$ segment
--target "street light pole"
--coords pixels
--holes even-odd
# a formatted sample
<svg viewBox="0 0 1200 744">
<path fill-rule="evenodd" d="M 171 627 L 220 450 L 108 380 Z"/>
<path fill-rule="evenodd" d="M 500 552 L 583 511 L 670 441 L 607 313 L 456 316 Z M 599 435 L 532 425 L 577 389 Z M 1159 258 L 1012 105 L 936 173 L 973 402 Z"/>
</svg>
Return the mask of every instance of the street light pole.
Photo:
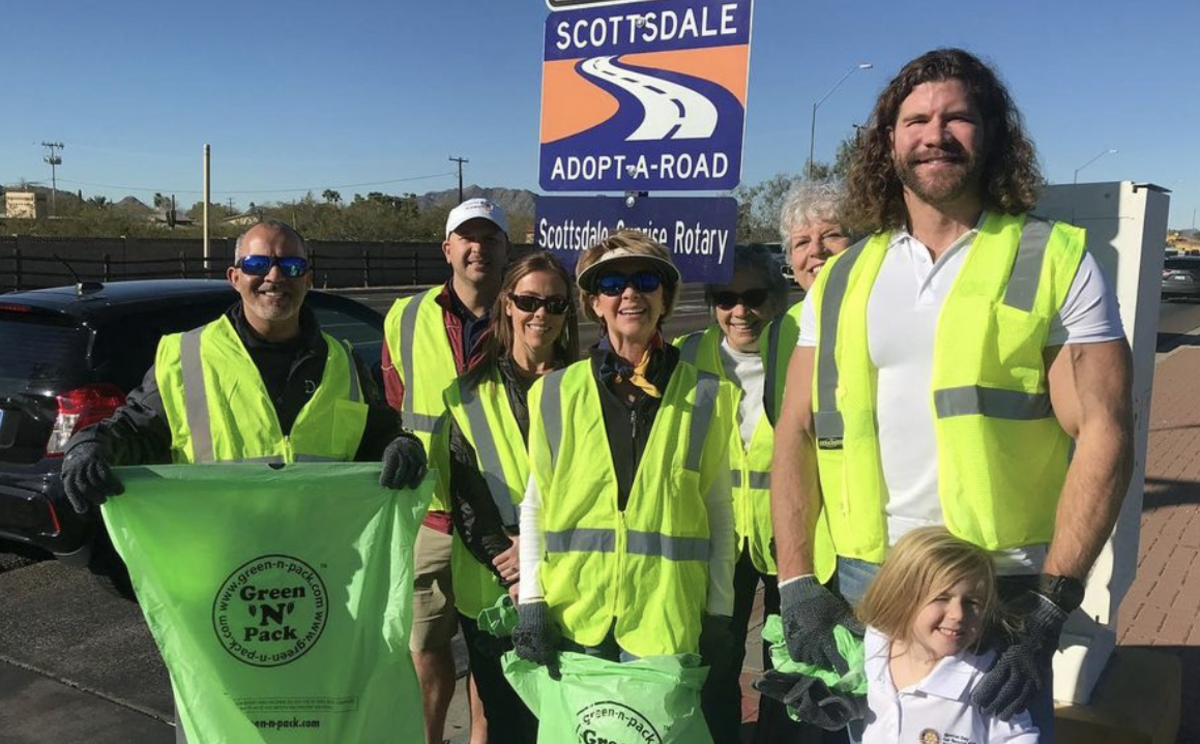
<svg viewBox="0 0 1200 744">
<path fill-rule="evenodd" d="M 856 71 L 870 69 L 873 67 L 872 63 L 860 63 L 851 67 L 842 77 L 819 101 L 815 102 L 812 106 L 810 133 L 810 144 L 808 160 L 806 172 L 806 178 L 811 181 L 815 144 L 815 123 L 818 108 Z"/>
<path fill-rule="evenodd" d="M 1115 154 L 1119 151 L 1116 149 L 1108 149 L 1102 151 L 1081 166 L 1075 169 L 1074 174 L 1073 184 L 1077 184 L 1079 172 L 1102 157 L 1109 154 Z"/>
</svg>

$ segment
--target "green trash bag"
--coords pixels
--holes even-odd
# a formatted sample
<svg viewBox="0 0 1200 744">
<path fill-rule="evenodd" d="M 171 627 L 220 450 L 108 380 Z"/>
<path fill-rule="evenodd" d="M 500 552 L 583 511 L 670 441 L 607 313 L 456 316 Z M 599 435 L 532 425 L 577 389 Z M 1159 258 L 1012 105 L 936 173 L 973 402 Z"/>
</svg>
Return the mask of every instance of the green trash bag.
<svg viewBox="0 0 1200 744">
<path fill-rule="evenodd" d="M 834 627 L 834 637 L 839 651 L 848 664 L 849 670 L 846 675 L 840 675 L 836 671 L 793 660 L 788 652 L 784 637 L 781 618 L 777 615 L 768 615 L 762 633 L 763 642 L 768 644 L 773 667 L 780 672 L 805 675 L 821 679 L 829 688 L 861 696 L 866 696 L 867 682 L 865 670 L 865 654 L 863 640 L 839 624 Z"/>
<path fill-rule="evenodd" d="M 101 509 L 114 545 L 128 567 L 144 616 L 170 673 L 177 715 L 190 744 L 341 744 L 345 742 L 419 742 L 424 740 L 421 696 L 407 644 L 412 621 L 413 545 L 433 487 L 432 475 L 418 489 L 391 491 L 378 486 L 379 464 L 303 463 L 279 468 L 248 463 L 118 468 L 126 493 L 109 500 Z"/>
<path fill-rule="evenodd" d="M 554 679 L 547 668 L 518 658 L 513 651 L 504 656 L 504 674 L 524 702 L 539 719 L 539 744 L 713 744 L 700 705 L 700 691 L 708 672 L 696 655 L 647 657 L 624 663 L 610 661 L 577 653 L 565 652 L 559 654 L 561 679 Z"/>
<path fill-rule="evenodd" d="M 497 599 L 495 604 L 482 610 L 477 619 L 479 629 L 498 639 L 511 637 L 513 631 L 519 619 L 517 611 L 510 597 L 507 594 Z"/>
</svg>

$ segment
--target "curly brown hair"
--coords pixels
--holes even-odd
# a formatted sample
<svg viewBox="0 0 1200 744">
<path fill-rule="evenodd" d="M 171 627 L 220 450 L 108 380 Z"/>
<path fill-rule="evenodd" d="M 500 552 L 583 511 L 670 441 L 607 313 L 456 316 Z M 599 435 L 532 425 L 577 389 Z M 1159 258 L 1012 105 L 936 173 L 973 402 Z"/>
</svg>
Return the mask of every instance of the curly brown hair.
<svg viewBox="0 0 1200 744">
<path fill-rule="evenodd" d="M 978 109 L 985 127 L 986 159 L 983 164 L 981 181 L 983 206 L 989 210 L 1013 214 L 1029 211 L 1034 206 L 1043 181 L 1034 146 L 1024 131 L 1023 119 L 1003 83 L 992 69 L 976 56 L 959 48 L 944 48 L 931 51 L 909 62 L 880 94 L 846 178 L 847 194 L 843 217 L 853 231 L 864 232 L 904 227 L 907 217 L 902 185 L 894 163 L 891 133 L 897 121 L 900 106 L 915 88 L 925 83 L 955 79 L 962 82 Z"/>
</svg>

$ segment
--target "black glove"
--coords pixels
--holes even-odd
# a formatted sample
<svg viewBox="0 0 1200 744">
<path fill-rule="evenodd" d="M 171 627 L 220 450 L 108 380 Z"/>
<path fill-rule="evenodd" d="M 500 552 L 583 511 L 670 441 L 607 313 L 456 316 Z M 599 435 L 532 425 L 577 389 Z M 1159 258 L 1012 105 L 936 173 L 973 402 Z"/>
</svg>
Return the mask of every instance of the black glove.
<svg viewBox="0 0 1200 744">
<path fill-rule="evenodd" d="M 1068 616 L 1067 612 L 1039 593 L 1027 589 L 1009 605 L 1009 610 L 1023 620 L 1023 625 L 999 656 L 994 666 L 979 682 L 972 694 L 972 702 L 985 713 L 1007 721 L 1015 714 L 1027 708 L 1028 704 L 1048 677 L 1061 630 Z"/>
<path fill-rule="evenodd" d="M 557 666 L 558 646 L 560 634 L 549 614 L 547 605 L 544 601 L 518 605 L 518 622 L 512 633 L 512 642 L 518 657 L 551 668 L 553 674 Z"/>
<path fill-rule="evenodd" d="M 699 639 L 699 649 L 703 662 L 714 670 L 710 675 L 727 666 L 730 661 L 735 641 L 732 630 L 732 618 L 727 616 L 703 614 L 701 632 Z"/>
<path fill-rule="evenodd" d="M 98 505 L 104 503 L 108 496 L 123 494 L 123 486 L 111 469 L 100 443 L 94 440 L 82 442 L 69 448 L 64 458 L 61 473 L 64 492 L 76 512 L 81 514 L 87 511 L 89 503 Z"/>
<path fill-rule="evenodd" d="M 823 669 L 832 669 L 844 676 L 849 670 L 848 664 L 838 651 L 833 632 L 834 626 L 839 624 L 861 637 L 865 630 L 847 602 L 824 587 L 812 576 L 807 576 L 780 587 L 781 613 L 785 640 L 792 660 L 814 665 Z"/>
<path fill-rule="evenodd" d="M 752 683 L 760 693 L 791 707 L 800 720 L 830 731 L 839 730 L 852 721 L 865 718 L 868 709 L 865 697 L 830 689 L 823 680 L 800 674 L 789 674 L 770 669 Z"/>
<path fill-rule="evenodd" d="M 410 434 L 403 434 L 392 441 L 384 451 L 382 459 L 382 469 L 379 482 L 382 487 L 391 489 L 414 488 L 419 485 L 426 473 L 427 467 L 426 453 L 420 441 Z"/>
</svg>

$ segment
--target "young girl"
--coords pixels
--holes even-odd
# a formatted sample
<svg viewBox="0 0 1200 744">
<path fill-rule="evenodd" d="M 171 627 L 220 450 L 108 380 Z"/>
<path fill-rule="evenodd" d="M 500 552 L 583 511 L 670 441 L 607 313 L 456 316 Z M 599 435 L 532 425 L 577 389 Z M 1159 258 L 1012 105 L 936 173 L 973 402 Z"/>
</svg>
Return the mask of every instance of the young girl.
<svg viewBox="0 0 1200 744">
<path fill-rule="evenodd" d="M 859 616 L 868 627 L 865 638 L 865 666 L 868 684 L 868 716 L 862 743 L 909 742 L 916 744 L 1017 742 L 1032 744 L 1040 737 L 1027 712 L 1021 712 L 1006 722 L 983 713 L 971 703 L 971 691 L 996 660 L 994 651 L 981 648 L 981 639 L 1000 623 L 995 571 L 988 553 L 953 536 L 941 526 L 915 529 L 898 541 L 859 605 Z"/>
</svg>

